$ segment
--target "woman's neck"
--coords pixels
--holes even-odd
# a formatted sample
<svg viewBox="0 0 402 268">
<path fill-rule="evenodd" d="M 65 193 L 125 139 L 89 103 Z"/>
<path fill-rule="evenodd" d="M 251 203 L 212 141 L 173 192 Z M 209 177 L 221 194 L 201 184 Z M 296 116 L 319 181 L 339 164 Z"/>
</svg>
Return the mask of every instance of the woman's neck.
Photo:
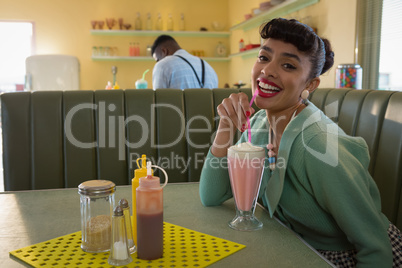
<svg viewBox="0 0 402 268">
<path fill-rule="evenodd" d="M 273 139 L 274 146 L 278 148 L 280 146 L 276 146 L 274 145 L 279 145 L 282 135 L 286 127 L 289 123 L 291 121 L 292 117 L 297 115 L 302 110 L 306 107 L 306 105 L 301 103 L 298 103 L 290 107 L 285 110 L 277 111 L 272 111 L 267 109 L 266 112 L 270 126 L 271 126 L 274 136 L 274 141 Z"/>
</svg>

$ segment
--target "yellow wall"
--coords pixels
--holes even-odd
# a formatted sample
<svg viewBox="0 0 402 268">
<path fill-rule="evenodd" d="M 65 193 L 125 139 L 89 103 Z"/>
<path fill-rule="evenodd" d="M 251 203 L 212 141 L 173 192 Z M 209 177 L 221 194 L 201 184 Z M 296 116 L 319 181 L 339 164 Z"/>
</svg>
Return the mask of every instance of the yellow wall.
<svg viewBox="0 0 402 268">
<path fill-rule="evenodd" d="M 90 35 L 90 20 L 103 20 L 107 17 L 123 18 L 126 23 L 134 24 L 136 13 L 140 11 L 144 25 L 146 13 L 150 12 L 155 24 L 157 13 L 161 12 L 165 24 L 169 13 L 172 13 L 175 23 L 175 30 L 177 30 L 180 13 L 185 13 L 186 30 L 197 30 L 203 26 L 211 30 L 211 23 L 216 20 L 226 24 L 226 31 L 231 26 L 244 20 L 244 14 L 250 13 L 252 8 L 258 7 L 261 0 L 206 0 L 200 1 L 178 0 L 152 0 L 148 1 L 130 0 L 37 0 L 33 1 L 19 0 L 0 0 L 0 20 L 19 20 L 35 22 L 36 44 L 36 54 L 65 54 L 74 55 L 79 58 L 81 66 L 81 89 L 97 89 L 104 88 L 108 80 L 112 80 L 111 66 L 115 64 L 118 68 L 117 81 L 122 88 L 134 88 L 134 83 L 148 67 L 152 71 L 155 62 L 151 61 L 140 62 L 136 61 L 91 61 L 91 46 L 118 46 L 120 56 L 128 56 L 128 46 L 130 42 L 140 42 L 142 56 L 145 55 L 146 44 L 152 44 L 155 37 L 100 36 Z M 292 14 L 286 17 L 304 18 L 310 15 L 313 26 L 318 28 L 318 34 L 331 40 L 335 54 L 335 64 L 329 73 L 322 77 L 321 87 L 333 87 L 335 82 L 335 67 L 341 63 L 352 63 L 354 59 L 356 0 L 320 0 L 318 3 Z M 260 43 L 258 29 L 253 29 L 246 32 L 239 30 L 233 31 L 231 37 L 227 40 L 223 38 L 196 38 L 176 37 L 179 43 L 185 50 L 204 49 L 207 56 L 214 56 L 214 50 L 219 41 L 223 41 L 232 53 L 236 53 L 238 49 L 238 41 L 242 38 L 248 43 Z M 220 88 L 226 83 L 232 85 L 240 80 L 250 85 L 250 73 L 256 57 L 244 59 L 240 57 L 235 57 L 229 62 L 210 62 L 218 74 Z M 151 88 L 151 71 L 146 77 Z"/>
<path fill-rule="evenodd" d="M 125 22 L 134 25 L 136 13 L 140 12 L 144 25 L 146 13 L 150 12 L 155 24 L 158 11 L 160 12 L 165 23 L 170 12 L 175 22 L 175 30 L 178 30 L 178 20 L 182 12 L 185 16 L 186 30 L 197 30 L 201 27 L 206 27 L 211 30 L 211 22 L 216 21 L 227 22 L 228 14 L 228 0 L 207 0 L 199 1 L 177 0 L 152 0 L 148 1 L 130 0 L 70 0 L 66 1 L 56 0 L 37 0 L 33 1 L 19 0 L 0 0 L 0 20 L 34 21 L 35 25 L 36 41 L 36 54 L 65 54 L 78 56 L 81 67 L 81 89 L 97 89 L 104 88 L 108 80 L 112 80 L 111 65 L 118 66 L 117 81 L 122 88 L 134 88 L 134 84 L 146 69 L 153 69 L 154 61 L 117 61 L 113 62 L 103 61 L 91 61 L 91 46 L 118 46 L 119 56 L 128 56 L 129 42 L 140 42 L 142 56 L 145 56 L 146 45 L 151 44 L 156 37 L 136 37 L 98 36 L 90 35 L 90 20 L 105 20 L 105 18 L 123 18 Z M 199 49 L 205 50 L 207 56 L 213 56 L 214 50 L 219 41 L 228 42 L 219 38 L 204 39 L 200 38 L 183 38 L 176 38 L 181 46 L 186 50 Z M 220 86 L 227 82 L 227 75 L 228 63 L 216 62 L 210 62 L 217 72 L 220 80 Z M 151 71 L 146 77 L 151 87 Z M 115 29 L 119 29 L 116 24 Z"/>
<path fill-rule="evenodd" d="M 355 34 L 356 8 L 357 0 L 320 0 L 319 2 L 304 9 L 285 16 L 287 18 L 291 18 L 302 19 L 311 16 L 311 25 L 316 28 L 319 35 L 328 39 L 331 41 L 335 55 L 335 63 L 332 69 L 321 77 L 321 82 L 320 87 L 335 87 L 335 72 L 337 64 L 346 63 L 354 63 Z M 251 69 L 257 57 L 248 58 L 244 60 L 240 56 L 232 59 L 230 66 L 229 79 L 233 81 L 241 80 L 250 86 L 250 75 Z M 230 26 L 244 20 L 244 14 L 251 12 L 251 9 L 259 6 L 260 1 L 256 0 L 242 1 L 244 0 L 230 0 L 229 15 Z M 232 33 L 231 42 L 231 48 L 236 50 L 231 52 L 238 52 L 238 43 L 241 38 L 246 42 L 259 43 L 259 39 L 258 28 L 244 32 L 241 30 L 237 30 Z"/>
</svg>

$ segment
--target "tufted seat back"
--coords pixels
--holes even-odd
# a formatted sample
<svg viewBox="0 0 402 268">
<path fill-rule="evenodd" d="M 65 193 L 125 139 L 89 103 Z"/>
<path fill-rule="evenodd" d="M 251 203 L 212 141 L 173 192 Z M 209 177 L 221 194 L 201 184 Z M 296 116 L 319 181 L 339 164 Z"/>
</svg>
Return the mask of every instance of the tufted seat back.
<svg viewBox="0 0 402 268">
<path fill-rule="evenodd" d="M 376 183 L 381 193 L 382 205 L 382 209 L 389 219 L 400 228 L 402 227 L 402 194 L 401 196 L 402 177 L 402 92 L 389 91 L 367 90 L 329 89 L 317 89 L 310 98 L 313 103 L 324 111 L 328 116 L 333 118 L 346 133 L 353 136 L 360 136 L 364 138 L 369 147 L 370 159 L 369 171 Z M 338 111 L 334 112 L 334 107 L 338 107 Z"/>
<path fill-rule="evenodd" d="M 127 90 L 64 91 L 46 91 L 5 93 L 1 95 L 3 143 L 3 160 L 5 191 L 75 187 L 83 181 L 93 179 L 106 179 L 114 181 L 118 185 L 130 184 L 137 158 L 144 154 L 155 163 L 168 170 L 170 182 L 183 182 L 198 181 L 204 159 L 213 140 L 218 120 L 216 108 L 225 97 L 240 91 L 236 89 L 187 89 L 183 91 L 174 89 L 144 90 Z M 315 91 L 310 97 L 311 101 L 337 123 L 349 135 L 363 137 L 368 145 L 371 159 L 369 169 L 381 193 L 383 213 L 402 230 L 402 92 L 322 88 Z M 240 89 L 246 93 L 251 99 L 251 89 Z"/>
</svg>

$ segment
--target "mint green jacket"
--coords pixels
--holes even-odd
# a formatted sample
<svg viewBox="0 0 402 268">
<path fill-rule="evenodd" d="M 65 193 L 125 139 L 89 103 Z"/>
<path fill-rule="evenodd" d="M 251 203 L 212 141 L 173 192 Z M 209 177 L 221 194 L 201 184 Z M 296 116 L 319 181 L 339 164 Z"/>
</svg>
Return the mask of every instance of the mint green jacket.
<svg viewBox="0 0 402 268">
<path fill-rule="evenodd" d="M 379 191 L 368 171 L 369 159 L 368 148 L 363 138 L 347 136 L 333 121 L 328 118 L 312 103 L 308 103 L 307 107 L 290 122 L 284 131 L 278 152 L 275 171 L 271 172 L 266 161 L 259 196 L 272 217 L 274 213 L 280 220 L 316 249 L 336 251 L 357 249 L 357 267 L 392 267 L 392 250 L 387 231 L 390 222 L 381 211 L 381 203 Z M 202 171 L 199 190 L 202 203 L 206 206 L 215 206 L 232 197 L 226 157 L 218 158 L 209 152 Z M 252 144 L 267 148 L 269 123 L 264 109 L 254 115 L 251 121 Z M 248 133 L 244 132 L 239 142 L 246 141 Z"/>
</svg>

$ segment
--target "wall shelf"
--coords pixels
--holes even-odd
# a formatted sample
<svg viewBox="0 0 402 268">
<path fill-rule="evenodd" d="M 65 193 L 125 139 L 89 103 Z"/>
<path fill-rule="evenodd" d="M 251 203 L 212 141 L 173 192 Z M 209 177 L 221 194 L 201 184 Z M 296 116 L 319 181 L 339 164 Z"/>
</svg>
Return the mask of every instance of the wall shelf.
<svg viewBox="0 0 402 268">
<path fill-rule="evenodd" d="M 92 59 L 94 61 L 150 61 L 154 62 L 155 61 L 153 57 L 139 56 L 132 56 L 134 57 L 126 56 L 93 56 Z M 230 61 L 230 57 L 202 57 L 205 61 L 210 62 L 225 62 Z"/>
<path fill-rule="evenodd" d="M 165 34 L 177 37 L 177 36 L 186 37 L 207 37 L 226 38 L 230 36 L 230 32 L 220 31 L 160 31 L 126 30 L 111 30 L 105 29 L 107 30 L 91 30 L 91 35 L 114 36 L 153 36 L 153 37 Z"/>
<path fill-rule="evenodd" d="M 237 57 L 242 57 L 243 59 L 255 57 L 256 58 L 260 49 L 260 47 L 256 48 L 244 51 L 237 53 L 232 54 L 228 57 L 230 58 Z"/>
<path fill-rule="evenodd" d="M 167 34 L 176 37 L 198 37 L 221 38 L 228 38 L 231 36 L 231 32 L 235 30 L 241 30 L 246 31 L 250 29 L 257 28 L 264 22 L 270 19 L 283 16 L 299 10 L 316 3 L 320 0 L 286 0 L 286 1 L 264 12 L 238 24 L 232 26 L 229 31 L 157 31 L 135 30 L 110 30 L 106 29 L 100 30 L 91 30 L 90 35 L 109 36 L 137 36 L 144 37 L 149 36 L 156 37 L 163 34 Z M 235 57 L 239 57 L 246 59 L 256 57 L 260 48 L 256 48 L 241 52 L 232 54 L 227 57 L 201 57 L 205 60 L 211 62 L 228 62 Z M 137 57 L 123 56 L 93 56 L 91 60 L 96 61 L 154 61 L 153 57 L 135 56 Z"/>
<path fill-rule="evenodd" d="M 259 27 L 263 23 L 273 18 L 278 17 L 284 16 L 299 10 L 316 3 L 320 0 L 286 0 L 286 1 L 276 6 L 249 19 L 238 24 L 234 25 L 230 28 L 230 31 L 238 30 L 241 29 L 245 31 L 254 28 Z"/>
</svg>

